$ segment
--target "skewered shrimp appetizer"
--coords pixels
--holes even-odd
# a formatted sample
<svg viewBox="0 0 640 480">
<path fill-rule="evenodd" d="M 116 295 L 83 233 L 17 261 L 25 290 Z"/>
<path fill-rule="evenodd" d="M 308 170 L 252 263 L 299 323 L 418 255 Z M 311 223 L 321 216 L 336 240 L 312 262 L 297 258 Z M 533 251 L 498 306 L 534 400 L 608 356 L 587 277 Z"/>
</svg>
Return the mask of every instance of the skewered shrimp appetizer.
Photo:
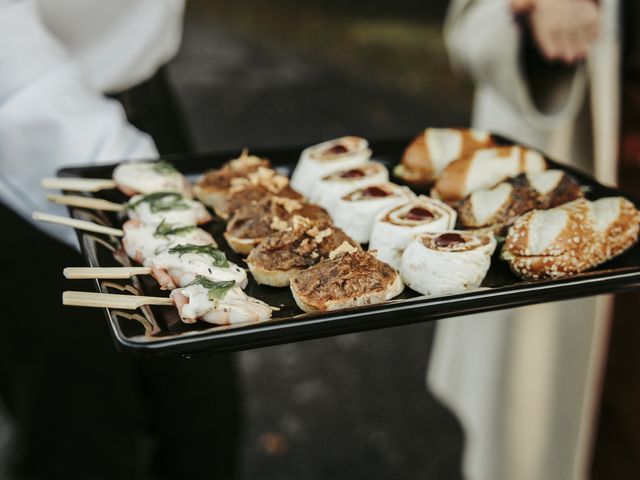
<svg viewBox="0 0 640 480">
<path fill-rule="evenodd" d="M 130 218 L 140 220 L 145 223 L 155 225 L 165 222 L 170 224 L 189 225 L 198 225 L 207 223 L 213 219 L 203 204 L 175 192 L 155 192 L 148 194 L 134 196 L 125 204 L 111 202 L 103 199 L 84 196 L 62 195 L 47 195 L 48 200 L 54 203 L 70 206 L 101 211 L 126 212 Z"/>
<path fill-rule="evenodd" d="M 186 323 L 194 323 L 199 320 L 209 323 L 221 325 L 265 321 L 271 317 L 272 309 L 265 303 L 247 295 L 231 281 L 225 282 L 212 282 L 203 277 L 199 276 L 185 287 L 173 290 L 170 295 L 178 309 L 182 321 Z"/>
<path fill-rule="evenodd" d="M 233 281 L 243 289 L 247 284 L 247 275 L 245 270 L 228 261 L 224 252 L 217 249 L 217 244 L 208 232 L 193 226 L 174 226 L 162 223 L 156 227 L 144 224 L 137 220 L 131 220 L 123 225 L 123 247 L 129 257 L 151 269 L 149 273 L 158 281 L 162 290 L 174 289 L 192 282 L 198 276 L 202 276 L 212 281 Z"/>
<path fill-rule="evenodd" d="M 93 192 L 110 189 L 117 188 L 129 197 L 138 194 L 145 194 L 162 191 L 179 193 L 189 198 L 193 196 L 191 186 L 188 180 L 167 161 L 136 161 L 121 164 L 114 169 L 112 179 L 72 178 L 67 177 L 47 178 L 43 179 L 41 183 L 43 188 L 63 190 Z"/>
<path fill-rule="evenodd" d="M 110 233 L 128 237 L 124 243 L 127 254 L 137 261 L 142 260 L 144 267 L 122 267 L 109 269 L 91 268 L 74 268 L 75 274 L 81 276 L 69 276 L 66 272 L 67 278 L 127 278 L 132 275 L 151 274 L 159 282 L 161 289 L 172 289 L 184 286 L 191 282 L 199 275 L 213 281 L 233 281 L 240 287 L 244 288 L 247 284 L 247 275 L 245 270 L 228 261 L 224 252 L 217 250 L 215 241 L 205 232 L 199 229 L 184 231 L 185 227 L 176 227 L 161 224 L 152 231 L 148 225 L 129 221 L 126 230 L 108 229 Z M 49 215 L 38 214 L 34 217 L 40 220 L 90 231 L 103 230 L 107 228 L 90 222 Z M 204 244 L 187 243 L 187 238 L 178 239 L 182 233 Z M 145 238 L 154 237 L 154 246 L 143 246 Z M 166 241 L 162 235 L 166 233 Z"/>
<path fill-rule="evenodd" d="M 193 225 L 176 225 L 161 221 L 157 226 L 146 224 L 139 220 L 129 220 L 123 226 L 123 246 L 126 254 L 132 259 L 139 263 L 143 263 L 147 259 L 179 244 L 207 245 L 218 246 L 213 237 L 207 232 Z"/>
<path fill-rule="evenodd" d="M 172 289 L 185 286 L 193 282 L 199 275 L 212 281 L 234 281 L 240 288 L 245 288 L 248 282 L 246 271 L 238 266 L 228 261 L 224 252 L 218 250 L 212 245 L 178 244 L 154 256 L 149 257 L 144 261 L 144 265 L 151 268 L 151 273 L 159 283 L 162 289 Z"/>
<path fill-rule="evenodd" d="M 135 162 L 123 163 L 114 169 L 113 175 L 113 179 L 116 183 L 118 188 L 124 193 L 129 196 L 137 194 L 145 194 L 162 191 L 179 193 L 189 198 L 193 196 L 190 182 L 177 170 L 169 163 L 165 161 L 158 161 L 154 162 Z"/>
<path fill-rule="evenodd" d="M 123 295 L 68 291 L 63 294 L 63 305 L 99 308 L 113 308 L 133 310 L 145 305 L 175 305 L 182 321 L 188 324 L 192 324 L 198 321 L 219 325 L 225 325 L 266 321 L 271 318 L 273 308 L 258 299 L 248 296 L 232 281 L 215 282 L 198 275 L 190 284 L 172 291 L 169 298 L 165 297 L 153 297 L 134 295 Z"/>
<path fill-rule="evenodd" d="M 163 222 L 171 224 L 188 225 L 198 225 L 207 223 L 213 219 L 202 203 L 185 197 L 179 193 L 162 191 L 164 192 L 156 192 L 144 195 L 137 195 L 131 198 L 125 208 L 130 218 L 139 220 L 147 224 L 157 225 Z"/>
</svg>

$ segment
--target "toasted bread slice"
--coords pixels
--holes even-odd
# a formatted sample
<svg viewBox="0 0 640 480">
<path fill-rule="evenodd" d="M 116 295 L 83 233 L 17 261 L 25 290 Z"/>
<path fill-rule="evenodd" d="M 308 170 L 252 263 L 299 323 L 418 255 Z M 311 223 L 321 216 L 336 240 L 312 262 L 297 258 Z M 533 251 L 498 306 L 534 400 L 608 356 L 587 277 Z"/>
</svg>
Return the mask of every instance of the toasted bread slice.
<svg viewBox="0 0 640 480">
<path fill-rule="evenodd" d="M 272 233 L 288 229 L 292 225 L 293 217 L 298 216 L 313 219 L 331 221 L 328 213 L 323 209 L 315 205 L 303 203 L 294 199 L 272 196 L 267 196 L 257 203 L 240 208 L 228 223 L 224 236 L 233 250 L 242 254 L 247 254 L 257 245 Z"/>
<path fill-rule="evenodd" d="M 289 286 L 291 277 L 303 269 L 299 268 L 292 268 L 285 270 L 270 270 L 254 263 L 248 263 L 249 269 L 254 278 L 258 284 L 276 287 L 285 287 Z"/>
<path fill-rule="evenodd" d="M 199 185 L 194 185 L 193 189 L 196 197 L 199 201 L 213 209 L 217 216 L 227 220 L 228 217 L 225 213 L 227 209 L 227 198 L 228 188 L 213 187 L 204 188 Z"/>
<path fill-rule="evenodd" d="M 239 210 L 244 207 L 254 205 L 264 198 L 273 196 L 286 198 L 290 198 L 304 202 L 304 197 L 294 190 L 289 185 L 289 179 L 283 175 L 279 175 L 276 171 L 269 168 L 260 167 L 254 172 L 249 173 L 246 177 L 232 179 L 224 209 L 215 212 L 223 218 L 227 219 L 231 217 Z"/>
<path fill-rule="evenodd" d="M 270 163 L 268 160 L 248 154 L 248 152 L 245 148 L 240 156 L 227 162 L 220 168 L 211 170 L 204 173 L 198 180 L 193 189 L 196 196 L 202 203 L 214 209 L 217 215 L 223 218 L 228 218 L 227 212 L 227 197 L 233 179 L 244 177 L 260 168 L 270 168 Z"/>
<path fill-rule="evenodd" d="M 225 231 L 224 236 L 232 250 L 242 255 L 248 255 L 252 250 L 256 246 L 263 240 L 263 237 L 251 238 L 242 238 L 236 237 L 232 235 Z"/>
<path fill-rule="evenodd" d="M 404 285 L 398 274 L 385 291 L 374 291 L 364 292 L 356 297 L 331 300 L 321 306 L 311 301 L 306 301 L 304 297 L 292 287 L 292 294 L 297 305 L 306 313 L 311 313 L 343 309 L 377 304 L 382 303 L 399 295 L 404 290 Z"/>
<path fill-rule="evenodd" d="M 404 287 L 398 273 L 385 263 L 378 260 L 370 253 L 358 251 L 352 248 L 351 253 L 344 253 L 326 260 L 298 273 L 291 278 L 291 290 L 296 302 L 301 309 L 307 313 L 322 311 L 334 310 L 381 303 L 395 297 L 401 293 Z"/>
<path fill-rule="evenodd" d="M 345 242 L 359 250 L 359 245 L 342 231 L 325 220 L 315 221 L 302 217 L 293 217 L 292 226 L 286 230 L 273 233 L 251 251 L 247 261 L 250 270 L 258 283 L 279 287 L 288 286 L 292 276 L 301 271 L 329 257 L 330 253 Z"/>
</svg>

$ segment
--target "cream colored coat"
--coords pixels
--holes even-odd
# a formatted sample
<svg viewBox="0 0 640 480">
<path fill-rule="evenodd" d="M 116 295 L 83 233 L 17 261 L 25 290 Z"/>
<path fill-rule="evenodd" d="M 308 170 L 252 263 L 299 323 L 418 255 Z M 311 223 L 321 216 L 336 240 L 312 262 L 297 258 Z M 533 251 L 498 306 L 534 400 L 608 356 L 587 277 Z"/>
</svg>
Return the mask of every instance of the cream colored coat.
<svg viewBox="0 0 640 480">
<path fill-rule="evenodd" d="M 463 470 L 466 478 L 474 480 L 562 480 L 587 478 L 599 393 L 599 386 L 606 349 L 610 301 L 609 297 L 583 299 L 445 320 L 438 325 L 428 376 L 429 387 L 459 416 L 466 434 Z M 617 139 L 619 95 L 618 88 L 619 40 L 616 19 L 618 4 L 612 0 L 600 0 L 603 24 L 600 39 L 592 49 L 587 63 L 556 82 L 542 102 L 534 103 L 527 81 L 520 68 L 520 32 L 511 15 L 506 0 L 453 0 L 445 27 L 446 43 L 454 65 L 470 75 L 476 86 L 472 126 L 490 130 L 538 148 L 556 159 L 590 171 L 603 183 L 614 184 L 616 179 Z"/>
</svg>

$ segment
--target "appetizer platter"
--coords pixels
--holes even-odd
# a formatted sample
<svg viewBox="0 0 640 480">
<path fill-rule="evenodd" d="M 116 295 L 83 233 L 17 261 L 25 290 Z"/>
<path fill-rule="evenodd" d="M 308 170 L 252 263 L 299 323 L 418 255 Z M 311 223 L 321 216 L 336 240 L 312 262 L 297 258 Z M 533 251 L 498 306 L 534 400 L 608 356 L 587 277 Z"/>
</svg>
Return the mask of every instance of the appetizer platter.
<svg viewBox="0 0 640 480">
<path fill-rule="evenodd" d="M 64 291 L 63 302 L 69 306 L 104 308 L 118 348 L 136 354 L 226 352 L 558 300 L 640 287 L 639 204 L 581 173 L 555 163 L 538 152 L 489 133 L 465 129 L 427 129 L 412 139 L 372 142 L 354 135 L 325 141 L 309 147 L 177 156 L 155 161 L 63 169 L 57 178 L 42 180 L 50 201 L 68 206 L 71 219 L 34 212 L 34 219 L 60 224 L 60 228 L 75 228 L 88 266 L 69 266 L 64 273 L 69 279 L 95 279 L 96 292 Z"/>
</svg>

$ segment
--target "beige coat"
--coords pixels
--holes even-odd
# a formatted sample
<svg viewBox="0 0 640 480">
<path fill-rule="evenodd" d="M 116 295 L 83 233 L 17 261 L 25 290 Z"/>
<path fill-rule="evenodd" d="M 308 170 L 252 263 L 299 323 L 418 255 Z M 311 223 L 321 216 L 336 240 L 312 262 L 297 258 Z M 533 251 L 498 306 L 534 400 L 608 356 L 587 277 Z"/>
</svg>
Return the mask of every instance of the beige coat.
<svg viewBox="0 0 640 480">
<path fill-rule="evenodd" d="M 428 375 L 429 386 L 459 417 L 466 434 L 463 468 L 466 478 L 474 480 L 562 480 L 587 478 L 599 392 L 599 383 L 605 356 L 610 300 L 607 296 L 584 299 L 445 320 L 439 323 Z M 619 41 L 616 20 L 617 0 L 601 0 L 603 19 L 601 37 L 590 53 L 587 65 L 577 67 L 559 79 L 546 92 L 532 92 L 520 66 L 520 32 L 511 15 L 506 0 L 453 0 L 445 27 L 446 43 L 454 65 L 468 74 L 475 83 L 473 126 L 490 130 L 538 148 L 558 160 L 590 171 L 603 183 L 615 184 L 616 176 L 619 95 L 618 88 Z"/>
</svg>

